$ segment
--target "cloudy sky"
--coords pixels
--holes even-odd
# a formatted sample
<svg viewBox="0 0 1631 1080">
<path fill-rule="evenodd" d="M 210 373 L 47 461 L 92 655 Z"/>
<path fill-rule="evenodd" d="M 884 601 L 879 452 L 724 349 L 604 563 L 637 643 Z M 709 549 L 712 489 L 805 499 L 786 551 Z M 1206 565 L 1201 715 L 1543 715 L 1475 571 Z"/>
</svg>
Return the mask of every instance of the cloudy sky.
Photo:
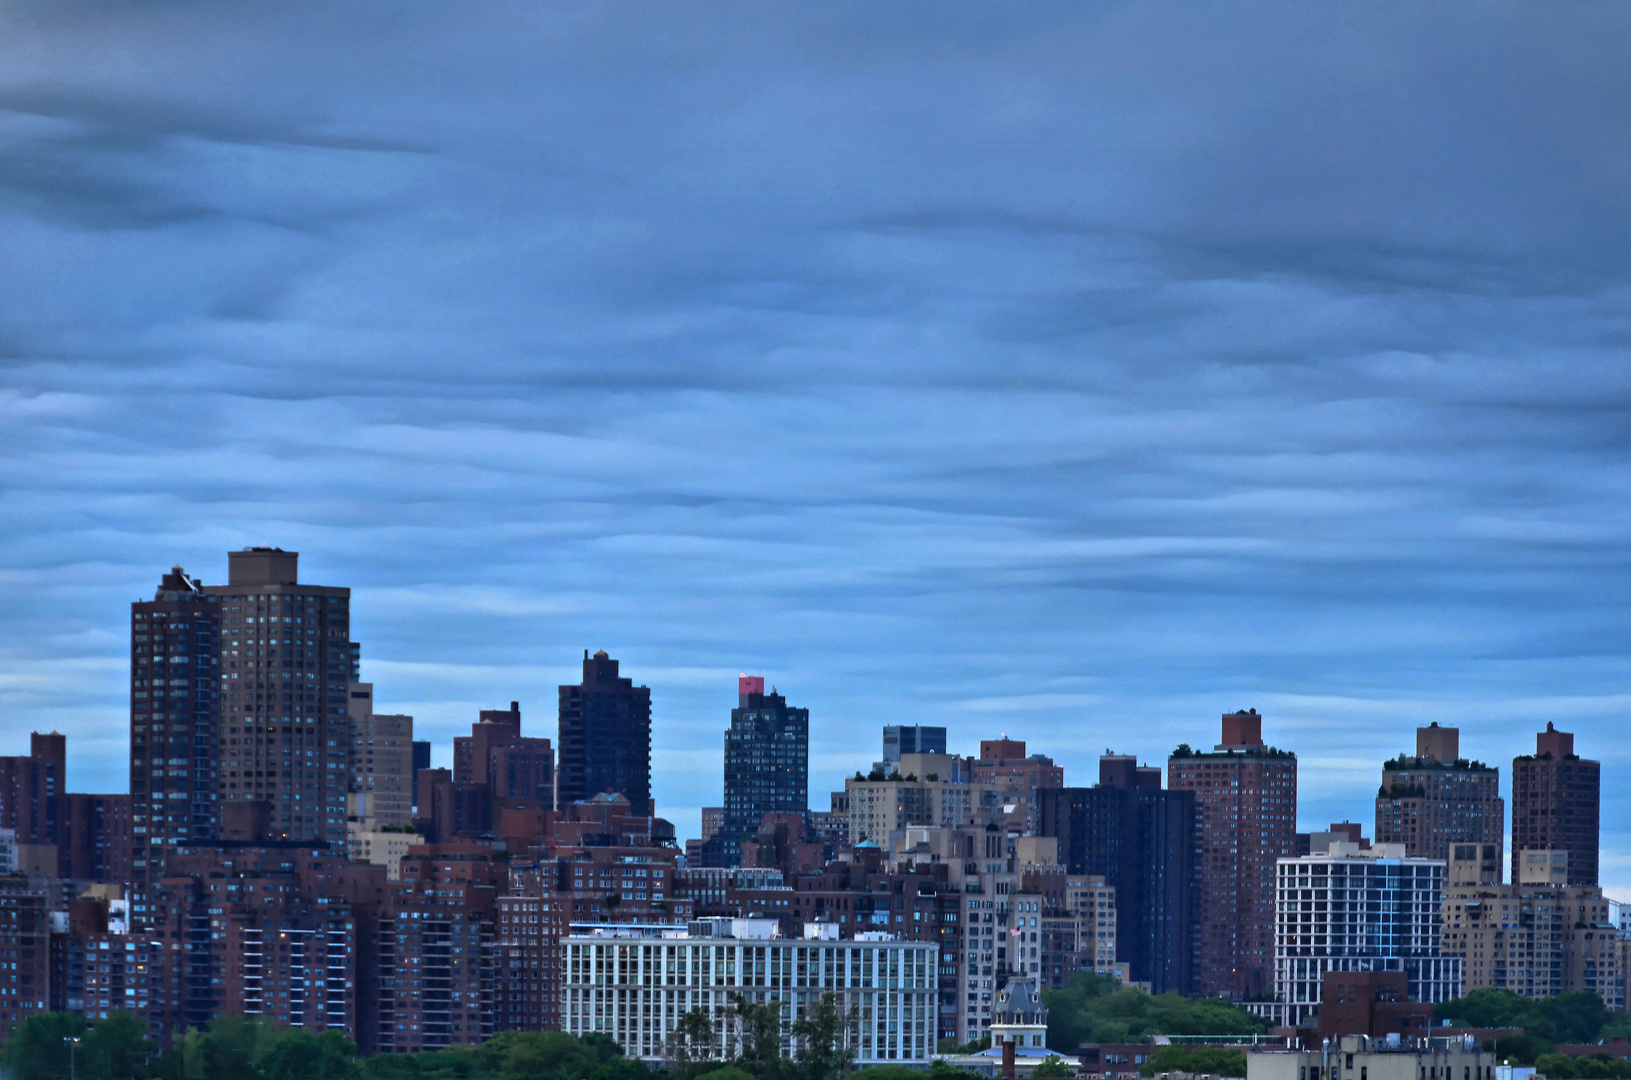
<svg viewBox="0 0 1631 1080">
<path fill-rule="evenodd" d="M 1106 747 L 1160 761 L 1177 742 L 1212 743 L 1222 711 L 1256 706 L 1271 740 L 1300 754 L 1302 827 L 1370 819 L 1380 763 L 1430 720 L 1461 725 L 1465 751 L 1504 767 L 1552 720 L 1605 764 L 1605 883 L 1631 900 L 1628 557 L 1631 417 L 1631 7 L 1602 5 L 764 4 L 18 3 L 0 13 L 0 752 L 24 752 L 30 728 L 67 731 L 76 788 L 124 789 L 126 612 L 173 562 L 220 582 L 228 549 L 262 543 L 300 550 L 305 580 L 354 587 L 357 636 L 381 705 L 413 713 L 441 755 L 478 709 L 520 700 L 531 733 L 553 736 L 555 684 L 573 679 L 583 649 L 606 648 L 654 692 L 657 800 L 687 835 L 720 792 L 720 743 L 738 672 L 760 672 L 813 714 L 812 802 L 875 756 L 883 722 L 945 723 L 962 751 L 999 732 L 1026 739 L 1088 783 Z"/>
</svg>

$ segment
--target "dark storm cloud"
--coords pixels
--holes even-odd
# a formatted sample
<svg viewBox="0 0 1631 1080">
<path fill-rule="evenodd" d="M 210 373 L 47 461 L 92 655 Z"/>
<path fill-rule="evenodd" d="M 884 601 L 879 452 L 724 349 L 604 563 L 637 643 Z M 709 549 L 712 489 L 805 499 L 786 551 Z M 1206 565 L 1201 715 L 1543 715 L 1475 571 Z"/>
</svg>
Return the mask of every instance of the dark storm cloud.
<svg viewBox="0 0 1631 1080">
<path fill-rule="evenodd" d="M 736 671 L 759 670 L 820 717 L 814 794 L 870 759 L 881 722 L 947 722 L 962 748 L 999 730 L 1030 739 L 1085 782 L 1106 746 L 1158 759 L 1178 742 L 1205 743 L 1221 711 L 1255 704 L 1276 741 L 1303 755 L 1303 825 L 1366 819 L 1379 763 L 1429 720 L 1462 724 L 1469 753 L 1504 761 L 1551 719 L 1608 764 L 1609 882 L 1631 885 L 1619 727 L 1626 711 L 1631 169 L 1631 17 L 1621 5 L 1388 9 L 1351 5 L 160 5 L 13 5 L 0 15 L 0 507 L 0 703 L 14 733 L 54 725 L 73 736 L 75 784 L 121 784 L 123 611 L 174 561 L 218 581 L 225 549 L 263 542 L 301 550 L 307 580 L 354 584 L 366 678 L 442 743 L 480 707 L 517 698 L 545 734 L 553 691 L 584 647 L 607 647 L 657 693 L 658 796 L 687 829 L 718 793 L 718 740 Z"/>
</svg>

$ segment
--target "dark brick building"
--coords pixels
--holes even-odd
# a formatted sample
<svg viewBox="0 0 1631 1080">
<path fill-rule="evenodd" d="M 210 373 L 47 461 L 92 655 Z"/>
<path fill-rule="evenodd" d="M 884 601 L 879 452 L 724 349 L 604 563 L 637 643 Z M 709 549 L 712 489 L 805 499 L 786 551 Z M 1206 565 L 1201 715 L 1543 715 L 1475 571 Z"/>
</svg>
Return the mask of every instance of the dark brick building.
<svg viewBox="0 0 1631 1080">
<path fill-rule="evenodd" d="M 632 813 L 639 815 L 651 814 L 651 760 L 650 749 L 651 699 L 649 687 L 634 687 L 631 679 L 619 677 L 619 663 L 602 650 L 591 656 L 585 653 L 582 684 L 559 686 L 558 805 L 587 800 L 600 793 L 620 793 L 628 799 Z"/>
<path fill-rule="evenodd" d="M 1193 870 L 1197 841 L 1194 793 L 1161 789 L 1159 769 L 1138 766 L 1134 757 L 1107 754 L 1100 759 L 1100 783 L 1092 788 L 1046 789 L 1040 792 L 1039 813 L 1042 835 L 1059 838 L 1059 860 L 1070 874 L 1100 876 L 1115 890 L 1117 960 L 1128 964 L 1133 980 L 1149 983 L 1155 992 L 1191 993 L 1194 914 Z"/>
<path fill-rule="evenodd" d="M 1599 861 L 1601 765 L 1598 761 L 1581 759 L 1574 751 L 1574 734 L 1558 731 L 1549 722 L 1545 731 L 1537 734 L 1535 755 L 1515 757 L 1512 765 L 1513 817 L 1511 853 L 1512 882 L 1519 882 L 1520 854 L 1525 850 L 1562 850 L 1567 852 L 1568 885 L 1598 885 Z"/>
<path fill-rule="evenodd" d="M 792 813 L 803 815 L 808 811 L 809 710 L 788 706 L 784 697 L 774 691 L 766 695 L 764 678 L 744 675 L 739 678 L 739 706 L 731 711 L 731 723 L 724 737 L 724 811 L 722 827 L 703 844 L 703 860 L 707 865 L 730 866 L 740 864 L 742 843 L 758 832 L 766 813 Z"/>
<path fill-rule="evenodd" d="M 166 873 L 169 854 L 179 845 L 213 837 L 217 829 L 217 757 L 220 728 L 221 636 L 220 597 L 209 595 L 178 566 L 162 578 L 153 600 L 131 604 L 131 703 L 130 746 L 132 928 L 139 932 L 152 924 L 153 889 Z"/>
</svg>

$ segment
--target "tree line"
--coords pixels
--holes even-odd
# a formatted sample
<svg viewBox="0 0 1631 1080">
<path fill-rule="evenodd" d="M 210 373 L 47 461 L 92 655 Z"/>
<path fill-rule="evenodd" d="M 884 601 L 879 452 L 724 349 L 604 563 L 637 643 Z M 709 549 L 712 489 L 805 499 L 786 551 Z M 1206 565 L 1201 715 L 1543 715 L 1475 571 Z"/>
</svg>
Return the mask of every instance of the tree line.
<svg viewBox="0 0 1631 1080">
<path fill-rule="evenodd" d="M 220 1017 L 203 1030 L 188 1030 L 163 1052 L 148 1036 L 144 1019 L 122 1011 L 90 1024 L 73 1012 L 35 1014 L 18 1025 L 0 1047 L 0 1065 L 9 1080 L 60 1080 L 73 1074 L 81 1080 L 838 1080 L 973 1080 L 973 1075 L 937 1062 L 930 1070 L 895 1065 L 855 1069 L 858 1013 L 842 1011 L 833 994 L 826 994 L 791 1025 L 793 1057 L 783 1057 L 784 1004 L 737 998 L 719 1019 L 703 1008 L 683 1015 L 667 1047 L 667 1060 L 656 1067 L 629 1057 L 611 1037 L 596 1033 L 579 1038 L 562 1031 L 501 1032 L 478 1046 L 456 1046 L 426 1053 L 361 1056 L 356 1045 L 338 1032 L 280 1028 L 257 1017 Z"/>
<path fill-rule="evenodd" d="M 1563 1068 L 1551 1059 L 1571 1060 L 1551 1052 L 1559 1044 L 1593 1044 L 1619 1037 L 1631 1037 L 1631 1016 L 1611 1011 L 1595 992 L 1576 991 L 1545 999 L 1526 998 L 1504 989 L 1485 988 L 1470 992 L 1466 997 L 1435 1005 L 1435 1019 L 1448 1020 L 1451 1025 L 1478 1028 L 1518 1028 L 1522 1033 L 1485 1041 L 1485 1047 L 1514 1064 L 1538 1065 L 1543 1057 L 1556 1067 Z M 1559 1080 L 1596 1074 L 1542 1069 L 1547 1076 Z"/>
</svg>

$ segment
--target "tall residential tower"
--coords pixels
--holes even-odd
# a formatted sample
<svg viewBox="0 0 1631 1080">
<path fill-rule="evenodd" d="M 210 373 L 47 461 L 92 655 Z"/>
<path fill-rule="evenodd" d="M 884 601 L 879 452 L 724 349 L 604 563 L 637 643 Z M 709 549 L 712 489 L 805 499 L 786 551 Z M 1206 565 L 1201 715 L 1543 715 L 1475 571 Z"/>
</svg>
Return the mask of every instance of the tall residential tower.
<svg viewBox="0 0 1631 1080">
<path fill-rule="evenodd" d="M 138 932 L 151 926 L 157 883 L 165 876 L 174 847 L 214 837 L 218 828 L 217 763 L 221 693 L 218 687 L 221 674 L 220 598 L 208 593 L 178 565 L 162 577 L 153 600 L 131 604 L 130 746 L 132 925 Z"/>
<path fill-rule="evenodd" d="M 591 656 L 585 650 L 582 684 L 559 686 L 559 738 L 557 744 L 557 802 L 560 807 L 608 792 L 622 793 L 629 801 L 631 814 L 642 817 L 651 815 L 650 765 L 651 690 L 619 675 L 619 663 L 602 650 Z"/>
<path fill-rule="evenodd" d="M 349 684 L 358 679 L 360 648 L 351 638 L 350 588 L 305 584 L 298 579 L 298 553 L 260 546 L 229 553 L 229 583 L 201 589 L 218 605 L 220 616 L 220 701 L 215 790 L 227 802 L 258 801 L 268 805 L 270 835 L 276 839 L 330 842 L 338 847 L 346 843 L 346 796 L 352 771 Z"/>
<path fill-rule="evenodd" d="M 1403 844 L 1409 857 L 1449 860 L 1452 845 L 1472 843 L 1492 848 L 1497 860 L 1504 840 L 1504 801 L 1500 798 L 1498 769 L 1459 757 L 1459 729 L 1434 724 L 1417 730 L 1416 754 L 1386 761 L 1376 802 L 1375 844 Z"/>
<path fill-rule="evenodd" d="M 1127 963 L 1133 981 L 1148 982 L 1154 992 L 1192 993 L 1192 928 L 1195 912 L 1191 887 L 1196 844 L 1195 793 L 1162 789 L 1159 768 L 1139 767 L 1133 757 L 1108 754 L 1100 758 L 1100 781 L 1092 788 L 1044 788 L 1038 792 L 1040 835 L 1058 838 L 1058 858 L 1070 875 L 1100 875 L 1116 894 L 1115 960 Z"/>
<path fill-rule="evenodd" d="M 1598 761 L 1581 759 L 1574 751 L 1574 734 L 1558 731 L 1549 722 L 1545 731 L 1537 734 L 1535 755 L 1514 758 L 1512 775 L 1513 813 L 1511 856 L 1513 884 L 1520 883 L 1521 854 L 1526 850 L 1567 851 L 1567 885 L 1598 885 L 1601 765 Z"/>
<path fill-rule="evenodd" d="M 764 678 L 744 675 L 739 678 L 739 706 L 731 711 L 731 724 L 724 737 L 724 812 L 722 828 L 704 844 L 704 859 L 711 865 L 738 865 L 741 841 L 757 833 L 765 814 L 775 812 L 808 813 L 809 710 L 788 706 L 784 697 L 773 689 L 766 695 Z"/>
<path fill-rule="evenodd" d="M 1202 996 L 1253 997 L 1269 991 L 1273 986 L 1275 898 L 1277 861 L 1296 854 L 1297 759 L 1292 753 L 1264 745 L 1261 733 L 1262 717 L 1254 709 L 1222 716 L 1222 741 L 1208 754 L 1181 745 L 1168 762 L 1168 788 L 1195 792 L 1199 836 L 1194 871 L 1194 892 L 1197 905 L 1194 992 Z"/>
</svg>

